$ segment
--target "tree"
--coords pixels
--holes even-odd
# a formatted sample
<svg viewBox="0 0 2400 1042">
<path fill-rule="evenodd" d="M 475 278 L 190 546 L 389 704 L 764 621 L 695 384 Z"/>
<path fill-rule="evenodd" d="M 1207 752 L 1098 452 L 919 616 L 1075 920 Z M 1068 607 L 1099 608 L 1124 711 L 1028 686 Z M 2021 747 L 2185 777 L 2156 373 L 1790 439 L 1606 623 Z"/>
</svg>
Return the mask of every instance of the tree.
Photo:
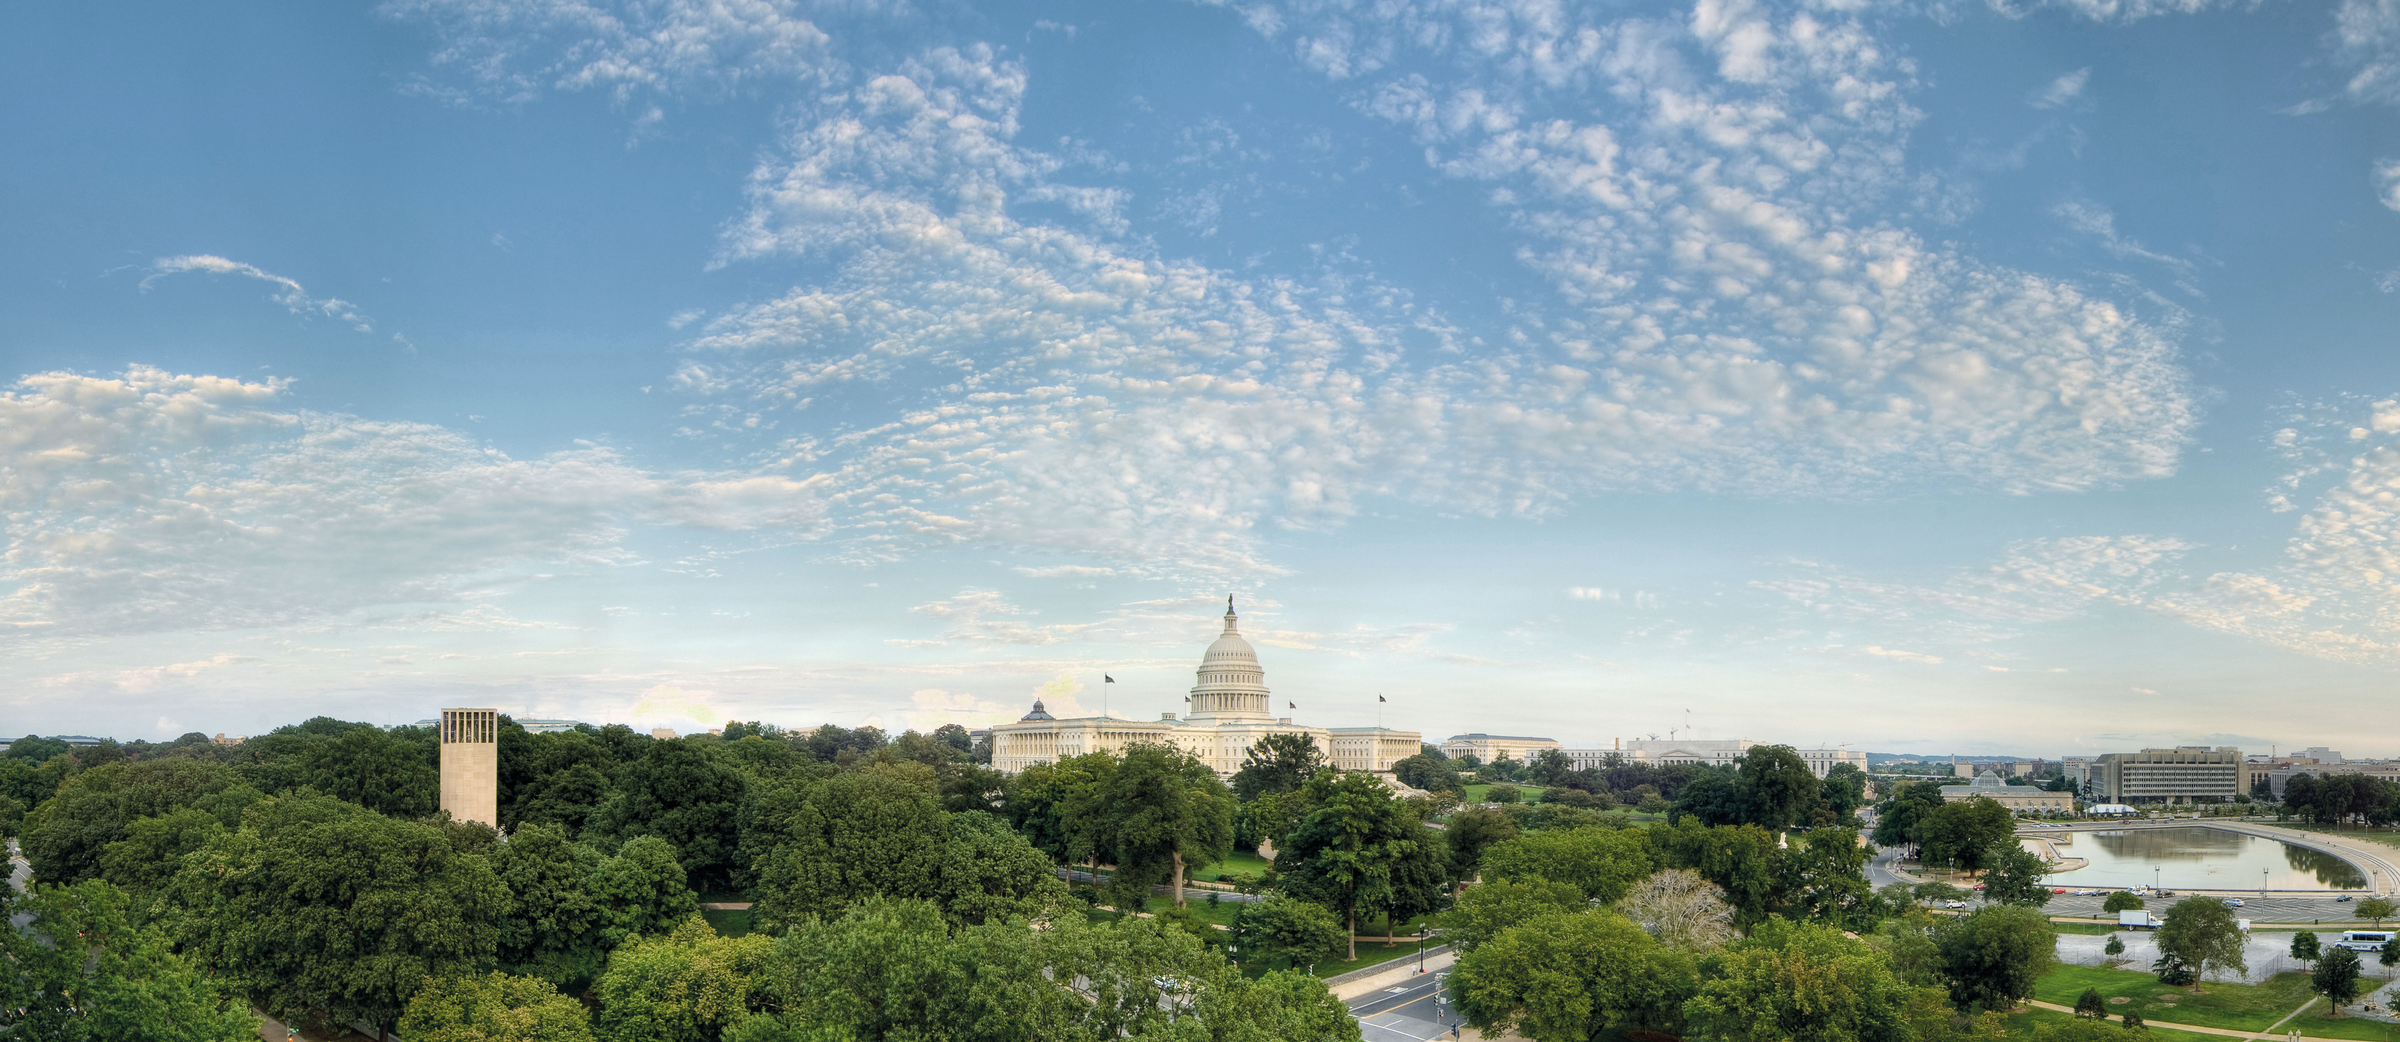
<svg viewBox="0 0 2400 1042">
<path fill-rule="evenodd" d="M 1820 803 L 1833 816 L 1833 825 L 1848 826 L 1855 824 L 1853 819 L 1859 807 L 1864 805 L 1868 776 L 1853 763 L 1837 763 L 1831 767 L 1820 785 Z"/>
<path fill-rule="evenodd" d="M 423 979 L 477 973 L 494 960 L 510 894 L 483 856 L 459 852 L 442 829 L 392 820 L 329 797 L 283 797 L 252 808 L 251 822 L 187 857 L 162 903 L 182 950 L 278 1017 L 391 1024 Z"/>
<path fill-rule="evenodd" d="M 386 729 L 361 725 L 309 745 L 300 756 L 296 784 L 397 818 L 418 818 L 434 813 L 439 803 L 438 745 L 432 730 L 412 727 Z"/>
<path fill-rule="evenodd" d="M 2232 912 L 2215 899 L 2194 897 L 2177 902 L 2166 911 L 2155 935 L 2155 944 L 2161 953 L 2162 979 L 2188 969 L 2196 983 L 2211 969 L 2228 969 L 2245 973 L 2244 940 Z"/>
<path fill-rule="evenodd" d="M 2122 955 L 2126 948 L 2122 940 L 2116 933 L 2111 933 L 2103 949 L 2105 954 L 2112 957 Z"/>
<path fill-rule="evenodd" d="M 1745 751 L 1737 767 L 1738 800 L 1742 821 L 1778 832 L 1810 820 L 1821 796 L 1821 782 L 1794 748 L 1784 745 L 1756 745 Z"/>
<path fill-rule="evenodd" d="M 410 1000 L 399 1022 L 398 1034 L 412 1042 L 485 1042 L 503 1038 L 515 1042 L 596 1042 L 589 1012 L 577 1000 L 559 993 L 550 981 L 536 977 L 515 977 L 496 972 L 480 977 L 429 979 Z"/>
<path fill-rule="evenodd" d="M 1983 868 L 1985 858 L 2015 834 L 2015 819 L 2006 807 L 1986 797 L 1975 797 L 1949 803 L 1925 816 L 1918 827 L 1920 858 L 1927 863 L 1953 863 L 1962 868 L 1971 870 Z"/>
<path fill-rule="evenodd" d="M 2103 900 L 2103 911 L 2110 914 L 2128 910 L 2141 910 L 2147 907 L 2143 899 L 2129 891 L 2114 891 Z"/>
<path fill-rule="evenodd" d="M 1306 969 L 1318 962 L 1342 956 L 1350 941 L 1340 922 L 1331 911 L 1315 903 L 1278 895 L 1244 905 L 1233 925 L 1233 941 L 1244 961 L 1264 964 L 1278 959 L 1294 969 Z"/>
<path fill-rule="evenodd" d="M 1826 827 L 1811 830 L 1791 844 L 1778 863 L 1783 911 L 1787 916 L 1814 920 L 1861 931 L 1873 929 L 1884 913 L 1875 900 L 1864 873 L 1869 851 L 1860 844 L 1858 833 L 1850 828 Z"/>
<path fill-rule="evenodd" d="M 721 937 L 696 913 L 666 936 L 635 937 L 611 955 L 607 968 L 594 988 L 601 1002 L 596 1031 L 602 1042 L 718 1042 L 727 1030 L 753 1012 L 754 983 L 774 947 L 768 936 Z"/>
<path fill-rule="evenodd" d="M 75 774 L 61 782 L 54 794 L 28 814 L 21 828 L 21 847 L 37 878 L 62 885 L 100 877 L 104 847 L 126 838 L 133 823 L 143 817 L 166 815 L 183 808 L 197 806 L 214 813 L 221 809 L 212 798 L 240 786 L 240 777 L 225 765 L 183 758 L 169 758 L 132 763 L 114 763 Z"/>
<path fill-rule="evenodd" d="M 2391 979 L 2393 967 L 2400 964 L 2400 945 L 2387 942 L 2379 947 L 2378 963 L 2386 969 L 2387 981 Z"/>
<path fill-rule="evenodd" d="M 2094 988 L 2087 988 L 2078 998 L 2074 1008 L 2074 1015 L 2080 1018 L 2091 1019 L 2105 1019 L 2107 1015 L 2104 997 Z"/>
<path fill-rule="evenodd" d="M 1512 926 L 1551 914 L 1582 911 L 1588 907 L 1588 898 L 1578 886 L 1536 876 L 1522 879 L 1496 879 L 1467 888 L 1439 919 L 1445 936 L 1459 953 L 1469 952 Z"/>
<path fill-rule="evenodd" d="M 2306 962 L 2315 962 L 2322 953 L 2320 939 L 2314 932 L 2302 931 L 2294 934 L 2288 953 L 2295 959 Z"/>
<path fill-rule="evenodd" d="M 1687 817 L 1695 818 L 1703 825 L 1732 825 L 1744 822 L 1746 809 L 1742 789 L 1733 769 L 1729 768 L 1705 768 L 1682 787 L 1673 799 L 1669 820 L 1676 823 Z"/>
<path fill-rule="evenodd" d="M 1445 831 L 1450 857 L 1451 879 L 1456 880 L 1471 880 L 1479 873 L 1483 852 L 1494 844 L 1517 838 L 1519 829 L 1505 812 L 1492 809 L 1462 810 L 1450 816 Z"/>
<path fill-rule="evenodd" d="M 1902 1016 L 1918 992 L 1898 979 L 1887 962 L 1866 943 L 1843 935 L 1836 927 L 1768 920 L 1749 938 L 1727 947 L 1716 977 L 1701 984 L 1699 993 L 1684 1009 L 1698 1036 L 1730 1042 L 1782 1042 L 1804 1039 L 1814 1042 L 1862 1042 L 1901 1039 Z"/>
<path fill-rule="evenodd" d="M 106 882 L 94 880 L 72 885 L 37 886 L 33 893 L 0 903 L 0 913 L 26 920 L 22 928 L 0 929 L 0 1035 L 51 1042 L 244 1042 L 258 1038 L 258 1024 L 244 1003 L 222 991 L 222 984 L 173 951 L 168 936 L 157 928 L 131 926 L 127 894 Z"/>
<path fill-rule="evenodd" d="M 1516 804 L 1522 800 L 1522 792 L 1517 786 L 1510 784 L 1495 784 L 1485 791 L 1485 801 L 1497 804 Z"/>
<path fill-rule="evenodd" d="M 2310 978 L 2312 991 L 2326 997 L 2333 1008 L 2332 1015 L 2339 1016 L 2341 1007 L 2357 995 L 2360 989 L 2360 966 L 2357 954 L 2353 949 L 2337 946 L 2329 950 L 2317 961 Z"/>
<path fill-rule="evenodd" d="M 1872 837 L 1878 845 L 1899 846 L 1918 842 L 1919 828 L 1925 818 L 1945 805 L 1939 783 L 1929 781 L 1898 785 L 1889 798 L 1879 805 L 1876 824 Z"/>
<path fill-rule="evenodd" d="M 1735 936 L 1733 908 L 1725 901 L 1721 890 L 1695 873 L 1685 869 L 1667 869 L 1656 872 L 1635 885 L 1613 908 L 1669 948 L 1695 953 L 1702 953 L 1718 949 Z"/>
<path fill-rule="evenodd" d="M 491 857 L 494 871 L 513 896 L 501 926 L 498 953 L 500 964 L 510 972 L 541 978 L 554 986 L 579 991 L 598 975 L 610 947 L 612 909 L 603 906 L 598 885 L 602 859 L 594 849 L 572 843 L 564 829 L 554 824 L 533 823 L 520 826 Z"/>
<path fill-rule="evenodd" d="M 930 792 L 885 769 L 874 768 L 761 795 L 745 847 L 758 875 L 754 920 L 769 933 L 785 932 L 806 916 L 836 916 L 843 908 L 872 896 L 932 899 L 940 883 L 941 862 L 950 833 L 947 818 Z"/>
<path fill-rule="evenodd" d="M 739 840 L 739 815 L 744 796 L 744 779 L 738 771 L 714 761 L 695 739 L 652 742 L 640 757 L 620 768 L 616 794 L 592 815 L 591 827 L 599 836 L 622 840 L 646 835 L 660 837 L 675 846 L 676 856 L 699 890 L 730 886 Z"/>
<path fill-rule="evenodd" d="M 1510 928 L 1457 960 L 1448 985 L 1468 1023 L 1491 1034 L 1509 1030 L 1535 1042 L 1583 1042 L 1616 1028 L 1663 1028 L 1676 1026 L 1679 1009 L 1690 994 L 1695 975 L 1688 957 L 1664 948 L 1624 917 L 1604 911 L 1550 914 Z"/>
<path fill-rule="evenodd" d="M 2379 930 L 2383 921 L 2400 913 L 2400 906 L 2396 906 L 2394 902 L 2382 897 L 2372 897 L 2358 901 L 2354 913 L 2357 917 L 2372 921 Z"/>
<path fill-rule="evenodd" d="M 1011 824 L 1037 848 L 1061 864 L 1080 864 L 1097 857 L 1103 816 L 1083 812 L 1097 803 L 1096 795 L 1118 763 L 1115 757 L 1102 751 L 1031 766 L 1011 779 L 1006 805 Z"/>
<path fill-rule="evenodd" d="M 658 836 L 643 836 L 626 843 L 617 854 L 600 863 L 592 885 L 593 893 L 609 918 L 604 929 L 605 947 L 612 950 L 634 936 L 664 933 L 675 928 L 697 912 L 697 899 L 673 846 Z"/>
<path fill-rule="evenodd" d="M 1269 734 L 1251 747 L 1232 781 L 1233 792 L 1245 803 L 1263 794 L 1278 794 L 1298 791 L 1326 765 L 1324 755 L 1311 736 L 1296 732 Z"/>
<path fill-rule="evenodd" d="M 1293 829 L 1276 861 L 1287 891 L 1341 910 L 1347 931 L 1355 935 L 1359 905 L 1374 906 L 1393 897 L 1394 865 L 1412 852 L 1423 829 L 1406 814 L 1389 789 L 1367 773 L 1325 771 L 1309 781 L 1301 794 L 1313 808 Z M 1348 958 L 1356 959 L 1355 936 L 1348 949 Z"/>
<path fill-rule="evenodd" d="M 1736 927 L 1747 929 L 1763 921 L 1775 910 L 1788 878 L 1781 864 L 1789 852 L 1778 845 L 1776 835 L 1754 825 L 1702 826 L 1695 818 L 1687 818 L 1671 827 L 1647 829 L 1661 866 L 1692 869 L 1724 892 L 1726 901 L 1734 907 Z"/>
<path fill-rule="evenodd" d="M 2003 903 L 2039 907 L 2046 904 L 2053 894 L 2045 878 L 2047 866 L 2040 857 L 2025 849 L 2012 838 L 2002 842 L 1979 859 L 1986 868 L 1983 878 L 1987 899 Z"/>
<path fill-rule="evenodd" d="M 1543 878 L 1572 885 L 1593 901 L 1607 905 L 1626 895 L 1635 883 L 1652 873 L 1651 855 L 1646 830 L 1588 827 L 1562 831 L 1538 831 L 1486 848 L 1483 857 L 1484 874 L 1493 879 Z"/>
<path fill-rule="evenodd" d="M 2056 938 L 2046 917 L 2031 907 L 2020 906 L 1987 906 L 1943 925 L 1934 937 L 1953 1002 L 1963 1008 L 2008 1009 L 2032 994 L 2033 982 L 2056 965 Z"/>
<path fill-rule="evenodd" d="M 1189 753 L 1166 745 L 1138 744 L 1129 748 L 1101 790 L 1108 810 L 1108 844 L 1116 853 L 1116 874 L 1112 885 L 1121 906 L 1138 908 L 1154 883 L 1164 880 L 1171 888 L 1175 906 L 1183 906 L 1186 871 L 1219 862 L 1231 852 L 1235 799 L 1211 768 Z M 1271 740 L 1305 735 L 1269 735 Z"/>
<path fill-rule="evenodd" d="M 1420 754 L 1399 760 L 1392 765 L 1392 772 L 1396 780 L 1412 787 L 1430 792 L 1449 792 L 1464 795 L 1464 784 L 1458 772 L 1449 760 L 1434 755 Z"/>
<path fill-rule="evenodd" d="M 947 840 L 943 848 L 934 899 L 945 919 L 956 927 L 1019 920 L 1045 920 L 1066 901 L 1067 887 L 1057 876 L 1055 863 L 996 818 L 980 811 L 949 815 Z"/>
</svg>

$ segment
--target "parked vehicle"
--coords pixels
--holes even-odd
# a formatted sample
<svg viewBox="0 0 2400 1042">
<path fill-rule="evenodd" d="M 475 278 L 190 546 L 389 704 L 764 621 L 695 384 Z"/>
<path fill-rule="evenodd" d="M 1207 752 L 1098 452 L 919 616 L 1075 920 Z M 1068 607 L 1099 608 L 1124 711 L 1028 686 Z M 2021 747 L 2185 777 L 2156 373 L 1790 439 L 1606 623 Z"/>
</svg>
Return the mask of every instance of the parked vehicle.
<svg viewBox="0 0 2400 1042">
<path fill-rule="evenodd" d="M 2336 903 L 2349 902 L 2355 899 L 2354 895 L 2344 894 L 2335 899 Z"/>
<path fill-rule="evenodd" d="M 2334 942 L 2335 946 L 2360 951 L 2380 951 L 2394 936 L 2393 931 L 2378 931 L 2374 930 L 2358 931 L 2345 931 L 2340 939 Z"/>
<path fill-rule="evenodd" d="M 1967 907 L 1967 903 L 1965 901 L 1953 899 L 1946 902 L 1945 907 L 1951 909 L 1963 909 Z"/>
<path fill-rule="evenodd" d="M 2236 908 L 2245 907 L 2245 902 L 2239 898 L 2227 898 L 2220 901 L 2223 906 L 2229 908 Z"/>
<path fill-rule="evenodd" d="M 2163 920 L 2145 910 L 2135 909 L 2128 909 L 2119 911 L 2118 926 L 2122 929 L 2154 929 L 2163 924 Z"/>
</svg>

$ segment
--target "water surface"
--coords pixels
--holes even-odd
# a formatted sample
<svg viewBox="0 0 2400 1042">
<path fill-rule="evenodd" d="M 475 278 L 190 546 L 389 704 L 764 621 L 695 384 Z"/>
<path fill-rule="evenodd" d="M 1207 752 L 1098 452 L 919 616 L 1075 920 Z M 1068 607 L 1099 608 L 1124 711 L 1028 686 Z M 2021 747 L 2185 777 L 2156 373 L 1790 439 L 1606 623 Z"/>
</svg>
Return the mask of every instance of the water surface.
<svg viewBox="0 0 2400 1042">
<path fill-rule="evenodd" d="M 2058 842 L 2057 851 L 2063 856 L 2088 859 L 2088 867 L 2050 875 L 2053 885 L 2075 888 L 2120 888 L 2154 884 L 2183 889 L 2255 890 L 2263 887 L 2270 890 L 2365 889 L 2368 881 L 2348 862 L 2324 853 L 2266 838 L 2208 828 L 2174 828 L 2062 833 L 2044 837 Z"/>
</svg>

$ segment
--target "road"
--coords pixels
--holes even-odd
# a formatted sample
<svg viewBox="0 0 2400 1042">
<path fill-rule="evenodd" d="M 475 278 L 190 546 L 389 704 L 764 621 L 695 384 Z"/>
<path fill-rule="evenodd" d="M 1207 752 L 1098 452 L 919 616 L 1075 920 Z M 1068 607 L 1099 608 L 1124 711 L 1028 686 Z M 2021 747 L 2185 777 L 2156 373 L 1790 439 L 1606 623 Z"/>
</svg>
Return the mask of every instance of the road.
<svg viewBox="0 0 2400 1042">
<path fill-rule="evenodd" d="M 1439 991 L 1447 973 L 1426 973 L 1403 984 L 1364 995 L 1347 1003 L 1352 1015 L 1359 1021 L 1363 1042 L 1423 1042 L 1431 1039 L 1452 1037 L 1452 1029 L 1463 1022 Z"/>
</svg>

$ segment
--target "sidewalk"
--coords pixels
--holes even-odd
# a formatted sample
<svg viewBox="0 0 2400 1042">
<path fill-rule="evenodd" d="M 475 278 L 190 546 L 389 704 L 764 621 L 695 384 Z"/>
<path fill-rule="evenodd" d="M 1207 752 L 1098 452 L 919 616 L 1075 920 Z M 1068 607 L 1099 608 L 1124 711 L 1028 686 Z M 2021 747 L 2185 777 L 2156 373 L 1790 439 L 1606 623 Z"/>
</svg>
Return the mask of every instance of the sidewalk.
<svg viewBox="0 0 2400 1042">
<path fill-rule="evenodd" d="M 2348 1042 L 2352 1041 L 2300 1035 L 2270 1034 L 2274 1029 L 2314 1004 L 2318 1000 L 2312 999 L 2310 1003 L 2289 1014 L 2266 1029 L 2251 1031 L 2218 1028 L 2150 1020 L 2144 1020 L 2144 1026 L 2209 1035 L 2246 1039 L 2288 1039 L 2300 1042 Z M 2027 1005 L 2043 1009 L 2071 1014 L 2076 1011 L 2071 1007 L 2035 1000 L 2027 1000 Z"/>
</svg>

